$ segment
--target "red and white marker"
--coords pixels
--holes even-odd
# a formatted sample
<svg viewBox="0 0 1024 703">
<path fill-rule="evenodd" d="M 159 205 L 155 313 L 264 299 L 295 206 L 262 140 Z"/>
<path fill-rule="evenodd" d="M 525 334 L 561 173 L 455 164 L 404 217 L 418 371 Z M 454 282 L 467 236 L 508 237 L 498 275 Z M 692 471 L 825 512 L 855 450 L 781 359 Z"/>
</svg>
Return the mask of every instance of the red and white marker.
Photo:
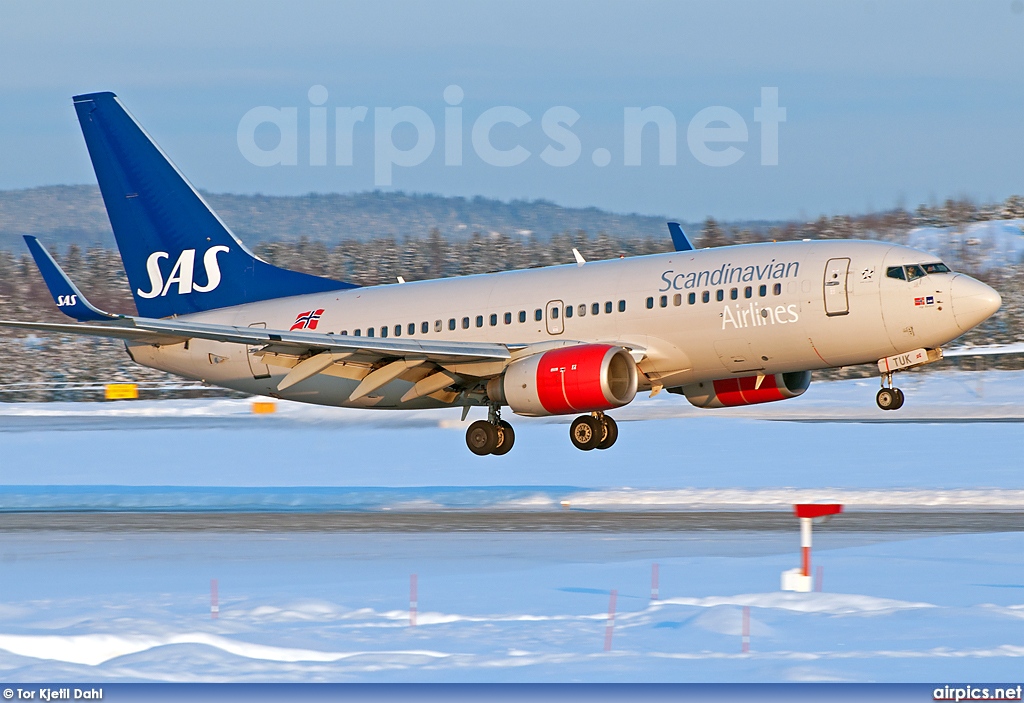
<svg viewBox="0 0 1024 703">
<path fill-rule="evenodd" d="M 409 610 L 410 624 L 411 628 L 416 626 L 416 618 L 418 606 L 418 582 L 416 573 L 410 576 L 410 606 Z"/>
<path fill-rule="evenodd" d="M 659 564 L 655 562 L 652 566 L 651 600 L 654 601 L 659 600 Z"/>
<path fill-rule="evenodd" d="M 750 606 L 744 606 L 742 612 L 743 616 L 742 625 L 742 652 L 746 654 L 750 651 Z"/>
<path fill-rule="evenodd" d="M 614 626 L 617 596 L 617 590 L 613 589 L 610 594 L 609 612 L 605 635 L 604 650 L 605 652 L 611 651 Z"/>
<path fill-rule="evenodd" d="M 217 579 L 211 579 L 211 619 L 217 619 L 219 612 L 218 587 L 218 583 Z"/>
<path fill-rule="evenodd" d="M 800 519 L 801 535 L 801 568 L 783 571 L 781 581 L 781 589 L 786 591 L 807 592 L 812 591 L 811 562 L 812 532 L 812 523 L 815 518 L 822 518 L 841 513 L 843 508 L 842 504 L 795 504 L 794 509 L 795 515 Z"/>
</svg>

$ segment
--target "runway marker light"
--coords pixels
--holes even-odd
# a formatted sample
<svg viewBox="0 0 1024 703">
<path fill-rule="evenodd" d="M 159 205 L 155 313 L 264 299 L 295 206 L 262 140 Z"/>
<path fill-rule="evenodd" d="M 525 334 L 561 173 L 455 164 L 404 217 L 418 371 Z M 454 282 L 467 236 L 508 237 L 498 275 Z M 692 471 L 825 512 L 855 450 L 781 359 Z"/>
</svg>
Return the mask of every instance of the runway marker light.
<svg viewBox="0 0 1024 703">
<path fill-rule="evenodd" d="M 744 606 L 742 610 L 742 652 L 745 654 L 750 652 L 750 606 Z"/>
<path fill-rule="evenodd" d="M 410 577 L 410 606 L 409 611 L 410 623 L 410 627 L 415 627 L 418 607 L 418 581 L 417 574 L 412 574 Z"/>
<path fill-rule="evenodd" d="M 111 383 L 105 385 L 105 400 L 113 400 L 138 399 L 138 385 L 134 383 Z"/>
<path fill-rule="evenodd" d="M 606 628 L 604 646 L 604 651 L 607 652 L 611 651 L 614 626 L 617 596 L 617 590 L 613 589 L 610 593 L 609 612 Z"/>
<path fill-rule="evenodd" d="M 276 403 L 272 401 L 253 401 L 251 408 L 253 414 L 272 414 L 276 412 Z"/>
<path fill-rule="evenodd" d="M 219 612 L 218 583 L 217 579 L 211 579 L 211 619 L 217 619 Z"/>
<path fill-rule="evenodd" d="M 795 504 L 793 513 L 800 519 L 801 533 L 801 567 L 784 571 L 781 580 L 781 589 L 785 591 L 808 592 L 812 591 L 811 565 L 812 521 L 817 518 L 826 518 L 841 513 L 843 508 L 842 504 Z"/>
</svg>

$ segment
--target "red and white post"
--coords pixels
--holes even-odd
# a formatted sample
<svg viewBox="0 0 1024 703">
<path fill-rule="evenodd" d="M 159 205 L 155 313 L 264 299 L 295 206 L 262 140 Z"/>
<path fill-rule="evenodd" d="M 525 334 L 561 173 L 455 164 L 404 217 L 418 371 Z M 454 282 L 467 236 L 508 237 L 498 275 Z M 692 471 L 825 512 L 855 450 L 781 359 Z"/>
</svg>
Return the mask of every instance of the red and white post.
<svg viewBox="0 0 1024 703">
<path fill-rule="evenodd" d="M 744 606 L 742 612 L 742 653 L 747 654 L 750 650 L 750 606 Z"/>
<path fill-rule="evenodd" d="M 801 567 L 797 569 L 792 569 L 782 572 L 781 589 L 786 591 L 807 592 L 812 591 L 811 560 L 812 534 L 812 523 L 815 518 L 822 518 L 841 513 L 843 506 L 839 504 L 795 504 L 794 513 L 800 519 L 801 542 Z"/>
<path fill-rule="evenodd" d="M 416 619 L 418 607 L 418 581 L 417 574 L 412 574 L 410 577 L 410 605 L 409 610 L 410 624 L 411 628 L 416 626 Z"/>
<path fill-rule="evenodd" d="M 604 651 L 608 652 L 611 651 L 616 609 L 617 594 L 617 590 L 613 589 L 610 594 L 609 613 L 606 628 L 604 646 Z"/>
<path fill-rule="evenodd" d="M 218 583 L 217 579 L 211 579 L 211 605 L 210 609 L 211 615 L 211 619 L 217 619 L 219 614 L 219 604 Z"/>
</svg>

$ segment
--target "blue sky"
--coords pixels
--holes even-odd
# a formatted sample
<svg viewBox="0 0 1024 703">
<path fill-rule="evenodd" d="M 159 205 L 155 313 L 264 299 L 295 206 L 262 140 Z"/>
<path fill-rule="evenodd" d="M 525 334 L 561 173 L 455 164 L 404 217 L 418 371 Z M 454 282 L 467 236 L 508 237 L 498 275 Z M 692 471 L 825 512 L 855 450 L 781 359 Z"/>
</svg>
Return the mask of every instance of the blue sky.
<svg viewBox="0 0 1024 703">
<path fill-rule="evenodd" d="M 94 0 L 88 3 L 6 2 L 0 7 L 0 71 L 5 119 L 0 124 L 0 189 L 95 181 L 69 99 L 76 93 L 112 89 L 198 187 L 218 192 L 286 194 L 365 191 L 380 187 L 452 195 L 549 199 L 560 204 L 697 219 L 806 217 L 908 205 L 965 195 L 986 201 L 1024 192 L 1024 9 L 1022 0 L 986 2 L 566 2 L 200 3 L 143 3 Z M 436 127 L 435 146 L 418 166 L 393 168 L 392 185 L 382 187 L 375 175 L 375 108 L 418 107 Z M 244 114 L 259 106 L 297 109 L 297 165 L 256 166 L 239 147 L 238 128 Z M 747 140 L 711 143 L 712 150 L 737 147 L 743 154 L 732 166 L 709 166 L 695 156 L 687 141 L 690 123 L 703 109 L 716 106 L 729 108 L 746 127 Z M 641 166 L 625 166 L 624 109 L 663 106 L 676 120 L 675 165 L 661 165 L 655 125 L 643 130 Z M 494 167 L 475 153 L 470 132 L 484 111 L 499 106 L 517 107 L 531 120 L 523 125 L 497 124 L 488 134 L 494 148 L 524 147 L 530 155 L 520 166 Z M 572 108 L 580 117 L 569 129 L 580 142 L 580 156 L 567 166 L 549 166 L 539 155 L 552 141 L 542 126 L 543 114 L 556 105 Z M 778 126 L 778 166 L 761 164 L 761 130 L 754 118 L 764 87 L 775 87 L 787 119 Z M 327 90 L 327 165 L 310 165 L 309 89 L 319 84 Z M 445 87 L 461 86 L 463 164 L 445 166 Z M 367 106 L 368 118 L 354 127 L 352 166 L 335 164 L 335 108 Z M 418 134 L 405 123 L 388 135 L 398 149 L 412 148 Z M 262 150 L 277 144 L 278 128 L 264 123 L 251 137 Z M 610 165 L 596 166 L 592 153 L 607 148 Z"/>
</svg>

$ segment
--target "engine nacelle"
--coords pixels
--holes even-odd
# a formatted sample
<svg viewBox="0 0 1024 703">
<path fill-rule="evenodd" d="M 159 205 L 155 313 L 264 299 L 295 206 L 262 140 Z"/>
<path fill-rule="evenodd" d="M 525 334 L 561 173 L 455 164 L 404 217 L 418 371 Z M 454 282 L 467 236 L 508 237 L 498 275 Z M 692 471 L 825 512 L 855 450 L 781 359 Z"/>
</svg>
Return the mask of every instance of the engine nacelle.
<svg viewBox="0 0 1024 703">
<path fill-rule="evenodd" d="M 811 381 L 811 371 L 768 375 L 764 377 L 759 387 L 755 388 L 757 376 L 737 377 L 698 383 L 671 389 L 672 392 L 684 394 L 688 401 L 695 406 L 703 408 L 715 408 L 740 406 L 777 401 L 800 396 L 807 390 Z"/>
<path fill-rule="evenodd" d="M 491 379 L 487 386 L 488 397 L 493 401 L 509 406 L 515 413 L 527 416 L 541 416 L 604 411 L 623 406 L 632 401 L 636 394 L 638 382 L 638 372 L 633 357 L 622 347 L 610 345 L 588 344 L 568 347 L 537 354 L 513 361 L 501 376 Z"/>
</svg>

